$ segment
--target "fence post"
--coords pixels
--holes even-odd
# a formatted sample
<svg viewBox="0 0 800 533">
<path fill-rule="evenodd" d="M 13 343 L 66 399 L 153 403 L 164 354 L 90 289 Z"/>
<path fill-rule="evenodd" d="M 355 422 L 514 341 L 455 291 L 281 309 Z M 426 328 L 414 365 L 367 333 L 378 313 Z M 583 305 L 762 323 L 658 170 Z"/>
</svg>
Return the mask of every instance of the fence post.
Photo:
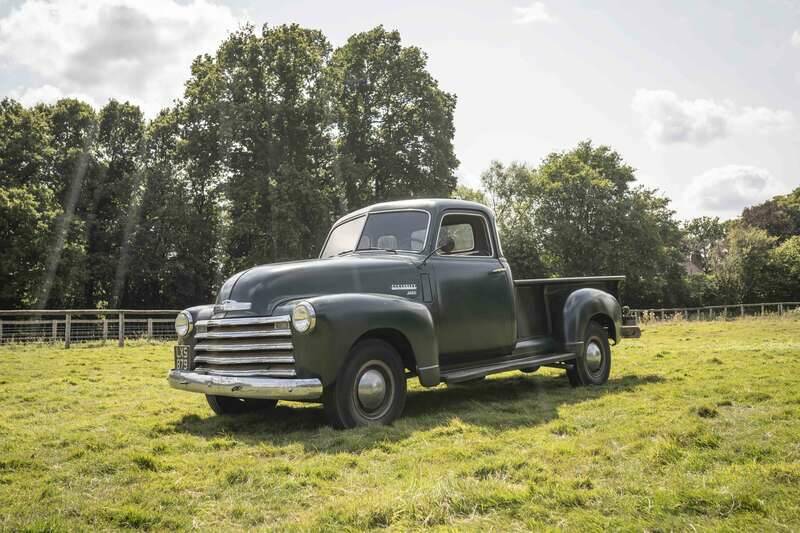
<svg viewBox="0 0 800 533">
<path fill-rule="evenodd" d="M 118 347 L 124 347 L 124 313 L 120 312 L 118 315 Z"/>
<path fill-rule="evenodd" d="M 152 318 L 148 318 L 147 323 L 147 335 L 148 339 L 152 340 L 153 336 L 153 320 Z"/>
<path fill-rule="evenodd" d="M 3 322 L 1 318 L 0 320 L 0 343 L 2 343 L 3 337 Z"/>
<path fill-rule="evenodd" d="M 783 314 L 783 303 L 779 303 L 778 306 L 779 316 L 782 316 Z"/>
<path fill-rule="evenodd" d="M 53 318 L 52 323 L 52 328 L 51 326 L 52 332 L 52 342 L 55 343 L 57 339 L 57 320 Z"/>
<path fill-rule="evenodd" d="M 744 306 L 743 304 L 741 305 L 740 306 L 740 316 L 743 317 L 744 317 L 745 313 Z"/>
<path fill-rule="evenodd" d="M 661 320 L 664 321 L 665 317 L 665 312 L 662 308 L 661 313 Z"/>
<path fill-rule="evenodd" d="M 761 316 L 764 316 L 764 304 L 761 304 L 760 308 L 761 314 Z"/>
<path fill-rule="evenodd" d="M 70 348 L 71 334 L 71 314 L 66 313 L 65 320 L 65 337 L 64 348 Z"/>
<path fill-rule="evenodd" d="M 724 320 L 725 318 L 727 321 L 728 315 L 728 308 L 726 305 L 723 309 L 724 316 Z"/>
<path fill-rule="evenodd" d="M 107 341 L 108 337 L 108 322 L 107 317 L 104 316 L 102 323 L 102 338 L 104 342 Z"/>
</svg>

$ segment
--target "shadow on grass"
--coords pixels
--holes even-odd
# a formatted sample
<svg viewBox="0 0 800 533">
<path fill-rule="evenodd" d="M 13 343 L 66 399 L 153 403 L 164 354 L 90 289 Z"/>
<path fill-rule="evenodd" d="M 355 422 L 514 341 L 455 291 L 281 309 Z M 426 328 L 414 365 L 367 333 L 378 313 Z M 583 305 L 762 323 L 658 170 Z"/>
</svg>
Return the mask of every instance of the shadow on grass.
<svg viewBox="0 0 800 533">
<path fill-rule="evenodd" d="M 631 390 L 640 386 L 664 381 L 663 377 L 655 375 L 628 375 L 611 379 L 602 387 L 570 388 L 564 376 L 518 376 L 496 379 L 488 379 L 474 384 L 409 391 L 403 416 L 391 426 L 368 427 L 345 431 L 334 431 L 327 427 L 323 411 L 319 405 L 278 405 L 272 412 L 235 416 L 208 416 L 186 415 L 169 426 L 169 432 L 186 433 L 212 440 L 225 436 L 249 444 L 265 444 L 277 446 L 300 444 L 308 451 L 328 453 L 359 452 L 405 440 L 417 431 L 436 430 L 446 433 L 453 419 L 458 419 L 464 424 L 477 427 L 484 431 L 499 431 L 519 427 L 529 427 L 543 424 L 557 417 L 559 407 Z"/>
</svg>

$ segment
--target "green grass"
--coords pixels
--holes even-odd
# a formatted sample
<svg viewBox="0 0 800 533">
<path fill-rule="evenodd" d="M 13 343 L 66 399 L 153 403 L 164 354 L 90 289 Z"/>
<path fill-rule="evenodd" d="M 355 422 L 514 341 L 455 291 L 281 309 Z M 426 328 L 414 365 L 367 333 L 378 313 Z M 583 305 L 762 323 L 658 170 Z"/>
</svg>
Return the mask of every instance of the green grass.
<svg viewBox="0 0 800 533">
<path fill-rule="evenodd" d="M 475 385 L 427 390 L 412 386 L 404 418 L 391 427 L 336 431 L 326 427 L 319 406 L 281 405 L 273 416 L 214 417 L 201 396 L 168 389 L 164 378 L 172 357 L 170 345 L 141 343 L 121 349 L 111 346 L 74 346 L 69 350 L 46 346 L 0 347 L 0 528 L 9 530 L 180 529 L 250 529 L 355 530 L 388 527 L 401 530 L 428 528 L 489 530 L 561 529 L 688 530 L 800 530 L 800 316 L 705 323 L 678 323 L 649 327 L 641 340 L 628 340 L 616 349 L 611 381 L 604 387 L 571 389 L 562 373 L 548 369 L 532 375 L 509 373 Z"/>
</svg>

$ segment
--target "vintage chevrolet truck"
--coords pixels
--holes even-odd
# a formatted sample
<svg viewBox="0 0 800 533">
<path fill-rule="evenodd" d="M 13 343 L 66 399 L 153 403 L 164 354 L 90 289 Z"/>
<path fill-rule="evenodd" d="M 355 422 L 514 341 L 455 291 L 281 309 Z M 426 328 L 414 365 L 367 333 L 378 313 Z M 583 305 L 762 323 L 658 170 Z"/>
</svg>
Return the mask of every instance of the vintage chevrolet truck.
<svg viewBox="0 0 800 533">
<path fill-rule="evenodd" d="M 232 276 L 221 286 L 215 304 L 188 308 L 177 316 L 175 325 L 179 340 L 174 349 L 175 367 L 167 374 L 171 387 L 205 394 L 210 407 L 218 414 L 234 414 L 271 408 L 280 400 L 322 402 L 329 422 L 337 428 L 390 423 L 402 413 L 406 398 L 406 380 L 414 377 L 425 387 L 479 380 L 488 375 L 515 370 L 532 372 L 543 366 L 563 368 L 572 386 L 604 384 L 612 367 L 609 341 L 638 334 L 637 325 L 624 326 L 618 296 L 622 276 L 514 280 L 501 248 L 492 210 L 477 203 L 448 199 L 385 202 L 355 211 L 334 223 L 318 259 L 257 266 Z"/>
</svg>

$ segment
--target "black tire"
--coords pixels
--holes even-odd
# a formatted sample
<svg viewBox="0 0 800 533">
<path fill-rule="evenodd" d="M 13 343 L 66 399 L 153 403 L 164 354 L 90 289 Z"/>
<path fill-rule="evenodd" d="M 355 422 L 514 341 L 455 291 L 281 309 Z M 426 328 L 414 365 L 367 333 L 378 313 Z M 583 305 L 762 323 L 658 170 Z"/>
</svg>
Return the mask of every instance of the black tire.
<svg viewBox="0 0 800 533">
<path fill-rule="evenodd" d="M 607 330 L 596 322 L 590 322 L 586 330 L 582 352 L 573 363 L 572 367 L 567 369 L 567 376 L 572 386 L 601 385 L 607 381 L 610 374 L 611 364 L 611 353 Z"/>
<path fill-rule="evenodd" d="M 403 363 L 397 351 L 387 342 L 377 339 L 368 339 L 358 343 L 351 351 L 348 360 L 340 371 L 335 383 L 325 388 L 323 400 L 324 409 L 329 422 L 334 428 L 343 429 L 367 425 L 387 425 L 393 422 L 403 411 L 406 399 L 406 380 Z"/>
<path fill-rule="evenodd" d="M 264 411 L 268 411 L 274 409 L 278 400 L 234 398 L 234 397 L 211 395 L 206 395 L 207 403 L 217 415 L 234 415 Z"/>
</svg>

